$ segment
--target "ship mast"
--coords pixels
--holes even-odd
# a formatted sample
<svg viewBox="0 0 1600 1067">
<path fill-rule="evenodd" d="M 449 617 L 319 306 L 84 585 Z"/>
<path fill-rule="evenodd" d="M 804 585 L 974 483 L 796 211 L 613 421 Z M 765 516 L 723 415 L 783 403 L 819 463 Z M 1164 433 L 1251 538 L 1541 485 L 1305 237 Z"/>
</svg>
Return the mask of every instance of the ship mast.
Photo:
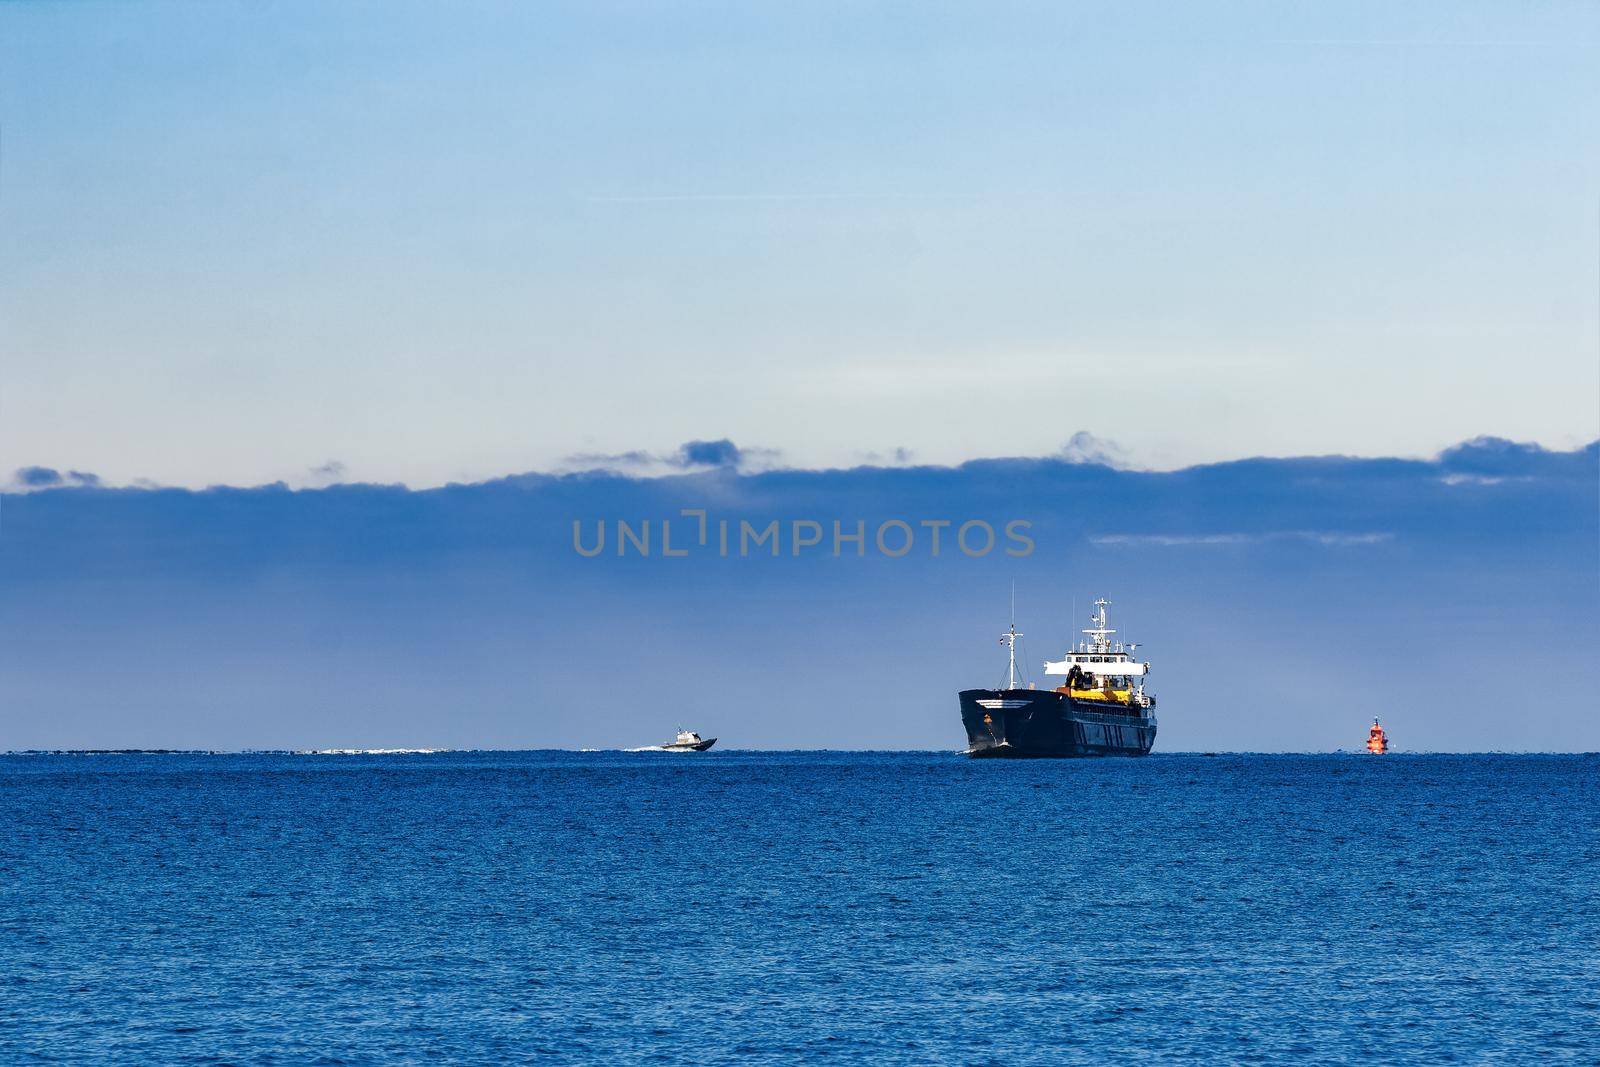
<svg viewBox="0 0 1600 1067">
<path fill-rule="evenodd" d="M 1009 656 L 1007 683 L 1007 690 L 1016 688 L 1016 671 L 1015 654 L 1016 640 L 1024 635 L 1016 631 L 1014 621 L 1008 631 L 1001 635 L 1000 641 L 1008 646 Z"/>
<path fill-rule="evenodd" d="M 1088 651 L 1102 653 L 1111 651 L 1111 644 L 1108 636 L 1117 632 L 1106 627 L 1107 617 L 1106 608 L 1110 602 L 1102 597 L 1094 601 L 1094 605 L 1099 609 L 1096 615 L 1090 617 L 1094 627 L 1081 631 L 1093 639 L 1092 646 Z"/>
<path fill-rule="evenodd" d="M 1016 639 L 1025 635 L 1015 631 L 1015 585 L 1013 581 L 1011 595 L 1011 611 L 1012 619 L 1011 624 L 1007 632 L 1001 636 L 1000 641 L 1008 646 L 1009 656 L 1007 683 L 1007 690 L 1016 689 L 1015 655 Z"/>
</svg>

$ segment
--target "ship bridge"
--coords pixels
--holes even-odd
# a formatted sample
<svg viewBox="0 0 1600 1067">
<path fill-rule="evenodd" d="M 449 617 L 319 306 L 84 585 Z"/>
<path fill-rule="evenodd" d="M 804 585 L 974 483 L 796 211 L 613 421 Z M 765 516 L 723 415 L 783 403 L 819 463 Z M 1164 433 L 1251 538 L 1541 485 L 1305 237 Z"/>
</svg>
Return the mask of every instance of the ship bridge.
<svg viewBox="0 0 1600 1067">
<path fill-rule="evenodd" d="M 1110 602 L 1102 598 L 1095 601 L 1098 612 L 1091 617 L 1092 626 L 1082 631 L 1088 638 L 1069 651 L 1063 659 L 1056 661 L 1046 661 L 1044 670 L 1047 675 L 1069 675 L 1075 666 L 1081 674 L 1112 678 L 1143 677 L 1149 673 L 1149 663 L 1135 660 L 1132 654 L 1139 646 L 1113 640 L 1116 630 L 1107 627 L 1107 608 Z"/>
</svg>

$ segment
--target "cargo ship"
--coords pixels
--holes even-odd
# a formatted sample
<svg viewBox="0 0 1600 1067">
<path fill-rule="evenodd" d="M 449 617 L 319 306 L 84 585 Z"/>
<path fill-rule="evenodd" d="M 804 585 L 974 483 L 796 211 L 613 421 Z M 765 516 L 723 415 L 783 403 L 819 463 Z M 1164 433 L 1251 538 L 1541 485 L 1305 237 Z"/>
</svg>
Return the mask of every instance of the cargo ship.
<svg viewBox="0 0 1600 1067">
<path fill-rule="evenodd" d="M 1018 686 L 1016 666 L 1017 640 L 1023 636 L 1013 625 L 999 640 L 1009 648 L 1007 678 L 1003 688 L 966 690 L 959 693 L 962 718 L 968 736 L 968 756 L 995 758 L 1050 758 L 1147 755 L 1156 737 L 1155 699 L 1143 689 L 1151 664 L 1133 658 L 1138 646 L 1113 639 L 1116 631 L 1108 626 L 1108 599 L 1095 600 L 1097 611 L 1081 640 L 1059 660 L 1045 662 L 1045 675 L 1063 677 L 1061 686 L 1047 690 Z"/>
</svg>

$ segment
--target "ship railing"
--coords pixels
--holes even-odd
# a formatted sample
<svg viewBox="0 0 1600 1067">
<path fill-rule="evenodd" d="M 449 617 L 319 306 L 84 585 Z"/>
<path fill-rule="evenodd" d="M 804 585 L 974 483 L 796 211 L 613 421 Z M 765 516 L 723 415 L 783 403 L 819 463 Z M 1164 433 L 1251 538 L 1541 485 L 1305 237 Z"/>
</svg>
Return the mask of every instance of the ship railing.
<svg viewBox="0 0 1600 1067">
<path fill-rule="evenodd" d="M 1070 710 L 1073 718 L 1081 721 L 1112 725 L 1155 725 L 1155 716 L 1146 714 L 1132 714 L 1095 711 L 1076 705 Z"/>
</svg>

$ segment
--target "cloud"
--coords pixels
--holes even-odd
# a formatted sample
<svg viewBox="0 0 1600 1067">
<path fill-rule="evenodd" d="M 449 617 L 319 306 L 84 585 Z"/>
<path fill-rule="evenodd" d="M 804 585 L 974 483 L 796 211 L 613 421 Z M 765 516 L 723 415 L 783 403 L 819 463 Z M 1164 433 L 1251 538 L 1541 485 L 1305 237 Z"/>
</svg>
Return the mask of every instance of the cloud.
<svg viewBox="0 0 1600 1067">
<path fill-rule="evenodd" d="M 897 447 L 886 453 L 874 450 L 862 451 L 857 454 L 863 464 L 874 466 L 903 466 L 912 463 L 915 455 L 913 450 L 905 447 Z"/>
<path fill-rule="evenodd" d="M 61 485 L 63 481 L 60 472 L 52 468 L 37 466 L 29 466 L 18 469 L 15 473 L 14 478 L 16 483 L 22 486 L 30 488 L 41 488 Z"/>
<path fill-rule="evenodd" d="M 673 452 L 664 454 L 643 450 L 633 450 L 617 453 L 586 452 L 567 455 L 558 467 L 568 473 L 609 472 L 638 477 L 652 477 L 695 470 L 720 469 L 748 472 L 771 468 L 781 456 L 781 451 L 764 448 L 742 448 L 726 438 L 711 440 L 693 440 L 683 443 Z"/>
<path fill-rule="evenodd" d="M 680 446 L 676 458 L 678 465 L 685 467 L 702 466 L 725 467 L 739 467 L 742 457 L 742 452 L 732 441 L 725 438 L 713 441 L 689 441 Z"/>
<path fill-rule="evenodd" d="M 1211 546 L 1255 543 L 1262 540 L 1262 536 L 1236 533 L 1197 535 L 1145 534 L 1109 534 L 1089 537 L 1089 543 L 1106 546 Z"/>
<path fill-rule="evenodd" d="M 14 471 L 13 484 L 25 490 L 71 487 L 86 488 L 102 488 L 102 482 L 99 476 L 90 472 L 69 470 L 64 474 L 56 469 L 42 466 L 27 466 Z"/>
<path fill-rule="evenodd" d="M 1103 546 L 1142 546 L 1165 547 L 1200 546 L 1229 546 L 1265 543 L 1275 541 L 1298 540 L 1325 546 L 1373 545 L 1393 540 L 1395 534 L 1388 532 L 1353 532 L 1302 530 L 1250 533 L 1172 534 L 1108 534 L 1089 537 L 1090 543 Z"/>
<path fill-rule="evenodd" d="M 1576 468 L 1581 472 L 1591 467 L 1600 451 L 1600 442 L 1592 443 L 1585 448 L 1572 452 L 1552 452 L 1535 443 L 1517 442 L 1491 436 L 1479 436 L 1445 450 L 1437 458 L 1438 465 L 1457 478 L 1452 484 L 1493 484 L 1485 480 L 1524 476 L 1535 469 L 1548 470 L 1553 467 Z"/>
<path fill-rule="evenodd" d="M 1394 540 L 1394 534 L 1389 532 L 1344 533 L 1336 532 L 1299 531 L 1293 535 L 1319 544 L 1336 546 L 1355 545 L 1367 545 L 1383 543 Z"/>
<path fill-rule="evenodd" d="M 1078 431 L 1059 449 L 1057 455 L 1062 459 L 1070 463 L 1088 464 L 1115 467 L 1123 467 L 1125 454 L 1122 448 L 1113 442 L 1099 438 L 1087 431 Z"/>
<path fill-rule="evenodd" d="M 337 460 L 331 459 L 320 465 L 309 468 L 309 473 L 315 480 L 328 483 L 337 483 L 343 481 L 347 468 L 345 464 Z"/>
<path fill-rule="evenodd" d="M 728 712 L 739 747 L 954 746 L 961 736 L 953 714 L 927 715 L 957 690 L 995 677 L 991 625 L 1005 622 L 1012 579 L 1031 641 L 1068 639 L 1070 604 L 1104 593 L 1159 658 L 1160 695 L 1182 729 L 1251 734 L 1280 690 L 1296 693 L 1296 721 L 1340 722 L 1349 712 L 1347 690 L 1303 682 L 1379 600 L 1424 670 L 1403 695 L 1415 735 L 1441 747 L 1492 744 L 1501 726 L 1477 679 L 1483 632 L 1502 623 L 1520 626 L 1563 668 L 1545 680 L 1559 705 L 1585 707 L 1600 681 L 1592 652 L 1600 620 L 1593 595 L 1600 473 L 1596 452 L 1493 451 L 1505 481 L 1469 489 L 1444 485 L 1444 460 L 1344 458 L 1255 459 L 1155 473 L 1081 461 L 1098 450 L 1082 440 L 1072 454 L 960 464 L 751 471 L 752 450 L 703 443 L 649 454 L 642 473 L 531 474 L 425 490 L 348 484 L 304 493 L 278 487 L 140 490 L 55 487 L 6 493 L 0 561 L 0 634 L 8 698 L 58 736 L 125 737 L 127 706 L 162 709 L 131 720 L 148 731 L 203 729 L 211 747 L 259 745 L 263 728 L 289 748 L 316 737 L 371 729 L 363 710 L 380 700 L 397 748 L 409 722 L 453 728 L 456 747 L 607 744 L 654 735 L 663 706 L 694 706 L 709 676 L 763 696 L 754 712 Z M 1213 701 L 1215 664 L 1236 653 L 1236 636 L 1216 620 L 1234 608 L 1266 674 L 1237 700 Z M 1034 553 L 969 557 L 953 539 L 964 520 L 1027 520 Z M 610 701 L 603 714 L 573 717 L 560 709 L 594 703 L 592 680 L 622 662 L 652 685 L 651 701 Z M 865 527 L 865 552 L 789 551 L 796 520 Z M 858 678 L 894 661 L 911 662 L 910 684 L 874 691 L 887 713 L 861 717 Z M 911 525 L 917 546 L 902 559 L 877 552 L 872 531 L 891 518 Z M 739 554 L 740 522 L 781 526 L 784 552 Z M 1570 747 L 1600 745 L 1600 722 L 1579 715 L 1544 742 Z M 617 554 L 619 520 L 650 529 L 651 556 Z M 590 545 L 600 522 L 611 529 L 603 554 L 588 558 L 575 551 L 574 521 Z M 1465 708 L 1487 721 L 1481 742 L 1461 732 Z M 1312 727 L 1295 726 L 1283 746 L 1320 744 Z M 96 670 L 82 669 L 84 627 L 95 637 Z M 947 522 L 937 556 L 924 520 Z M 667 522 L 683 558 L 663 556 Z M 733 535 L 725 557 L 717 533 L 725 520 Z M 684 510 L 704 509 L 708 538 Z M 106 702 L 106 678 L 117 679 L 116 709 Z M 228 715 L 216 714 L 216 692 L 228 693 Z"/>
<path fill-rule="evenodd" d="M 563 458 L 558 467 L 565 470 L 631 470 L 660 464 L 664 462 L 663 458 L 655 454 L 640 450 L 616 453 L 584 452 L 569 454 Z"/>
</svg>

